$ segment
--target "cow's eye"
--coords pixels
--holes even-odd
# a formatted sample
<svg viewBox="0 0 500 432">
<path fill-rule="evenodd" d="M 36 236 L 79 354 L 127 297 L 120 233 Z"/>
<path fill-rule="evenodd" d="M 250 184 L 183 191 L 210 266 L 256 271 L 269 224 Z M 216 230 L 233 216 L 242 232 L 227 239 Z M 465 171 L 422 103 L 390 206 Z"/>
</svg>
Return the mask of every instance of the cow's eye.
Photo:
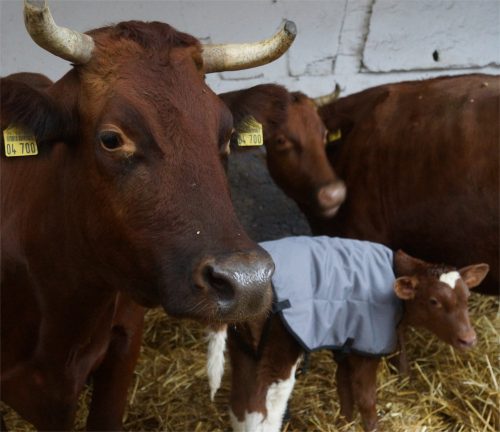
<svg viewBox="0 0 500 432">
<path fill-rule="evenodd" d="M 109 151 L 113 151 L 117 150 L 122 147 L 123 143 L 122 139 L 118 133 L 114 131 L 103 131 L 99 133 L 99 138 L 101 145 L 104 149 Z"/>
<path fill-rule="evenodd" d="M 285 136 L 278 136 L 275 140 L 275 146 L 276 150 L 283 152 L 286 152 L 293 149 L 294 147 L 292 142 L 284 137 Z"/>
</svg>

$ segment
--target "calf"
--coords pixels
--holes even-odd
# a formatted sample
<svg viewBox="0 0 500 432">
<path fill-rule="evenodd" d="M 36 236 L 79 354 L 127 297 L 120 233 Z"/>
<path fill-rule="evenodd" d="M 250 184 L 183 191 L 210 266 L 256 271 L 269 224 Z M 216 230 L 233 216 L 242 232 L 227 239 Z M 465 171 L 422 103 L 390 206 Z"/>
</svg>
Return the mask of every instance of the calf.
<svg viewBox="0 0 500 432">
<path fill-rule="evenodd" d="M 376 372 L 381 357 L 396 350 L 397 333 L 409 325 L 428 329 L 441 339 L 459 350 L 468 349 L 476 343 L 476 335 L 469 321 L 467 302 L 470 289 L 478 285 L 487 274 L 489 267 L 485 264 L 472 265 L 458 270 L 448 266 L 432 264 L 413 258 L 401 251 L 394 253 L 383 245 L 362 241 L 323 237 L 292 237 L 260 244 L 272 255 L 277 267 L 273 277 L 274 301 L 273 313 L 242 324 L 233 325 L 228 328 L 228 344 L 232 367 L 231 420 L 235 431 L 279 431 L 289 395 L 293 389 L 295 369 L 302 353 L 322 349 L 331 349 L 338 364 L 336 378 L 342 417 L 348 421 L 352 420 L 354 404 L 359 407 L 365 431 L 377 428 L 376 399 Z M 209 376 L 213 394 L 220 382 L 221 366 L 220 350 L 224 345 L 225 332 L 221 331 L 211 336 L 209 347 Z"/>
</svg>

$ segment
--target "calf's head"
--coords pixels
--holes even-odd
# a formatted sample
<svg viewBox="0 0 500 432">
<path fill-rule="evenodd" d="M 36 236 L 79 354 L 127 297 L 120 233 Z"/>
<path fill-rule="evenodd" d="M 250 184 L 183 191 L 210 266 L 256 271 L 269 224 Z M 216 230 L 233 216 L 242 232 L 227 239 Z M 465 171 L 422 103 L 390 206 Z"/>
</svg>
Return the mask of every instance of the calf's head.
<svg viewBox="0 0 500 432">
<path fill-rule="evenodd" d="M 274 266 L 268 254 L 248 238 L 235 216 L 220 158 L 232 131 L 232 114 L 203 81 L 205 72 L 240 69 L 264 63 L 262 56 L 276 58 L 274 54 L 265 51 L 270 44 L 282 54 L 294 39 L 294 23 L 288 23 L 275 40 L 266 41 L 263 52 L 256 55 L 258 47 L 249 43 L 251 62 L 241 62 L 249 53 L 229 61 L 223 46 L 202 47 L 196 39 L 162 23 L 127 22 L 81 34 L 55 25 L 43 0 L 25 0 L 25 21 L 32 38 L 45 49 L 74 63 L 74 69 L 43 93 L 33 88 L 29 90 L 39 102 L 36 112 L 28 103 L 20 109 L 2 109 L 2 122 L 17 123 L 32 129 L 43 146 L 41 156 L 52 163 L 64 198 L 65 235 L 74 250 L 90 261 L 88 277 L 129 290 L 140 303 L 150 306 L 161 304 L 170 314 L 208 321 L 228 321 L 245 319 L 267 307 L 271 298 L 270 281 Z M 6 99 L 19 106 L 19 93 L 29 91 L 21 84 L 8 83 Z"/>
<path fill-rule="evenodd" d="M 326 138 L 326 130 L 317 112 L 316 106 L 311 99 L 301 93 L 291 93 L 281 86 L 268 84 L 256 86 L 248 89 L 220 95 L 233 114 L 237 131 L 240 123 L 251 116 L 263 125 L 264 144 L 266 148 L 268 170 L 275 183 L 306 212 L 325 217 L 334 216 L 345 198 L 346 190 L 344 182 L 338 178 L 329 163 L 325 152 Z"/>
<path fill-rule="evenodd" d="M 462 350 L 472 347 L 476 342 L 476 334 L 470 322 L 468 308 L 469 290 L 479 285 L 489 271 L 489 266 L 485 264 L 471 265 L 458 270 L 447 266 L 430 264 L 411 257 L 399 250 L 395 255 L 395 268 L 397 277 L 394 287 L 397 296 L 405 302 L 404 322 L 413 326 L 423 327 L 431 331 L 444 341 L 456 348 Z"/>
</svg>

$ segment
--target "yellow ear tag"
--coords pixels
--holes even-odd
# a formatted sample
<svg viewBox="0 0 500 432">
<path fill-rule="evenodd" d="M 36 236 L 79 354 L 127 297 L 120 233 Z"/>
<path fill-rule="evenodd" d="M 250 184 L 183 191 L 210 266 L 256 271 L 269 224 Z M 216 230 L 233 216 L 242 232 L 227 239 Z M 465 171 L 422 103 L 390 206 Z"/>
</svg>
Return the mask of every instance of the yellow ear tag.
<svg viewBox="0 0 500 432">
<path fill-rule="evenodd" d="M 13 126 L 11 125 L 3 131 L 5 155 L 8 157 L 25 156 L 31 156 L 39 154 L 35 137 L 32 132 L 24 128 L 17 126 Z"/>
<path fill-rule="evenodd" d="M 330 132 L 327 136 L 327 141 L 328 143 L 336 141 L 341 139 L 342 137 L 341 133 L 341 129 L 337 129 L 336 131 Z"/>
<path fill-rule="evenodd" d="M 254 117 L 249 117 L 242 121 L 242 124 L 238 128 L 238 146 L 263 146 L 263 129 L 262 124 L 257 121 Z"/>
</svg>

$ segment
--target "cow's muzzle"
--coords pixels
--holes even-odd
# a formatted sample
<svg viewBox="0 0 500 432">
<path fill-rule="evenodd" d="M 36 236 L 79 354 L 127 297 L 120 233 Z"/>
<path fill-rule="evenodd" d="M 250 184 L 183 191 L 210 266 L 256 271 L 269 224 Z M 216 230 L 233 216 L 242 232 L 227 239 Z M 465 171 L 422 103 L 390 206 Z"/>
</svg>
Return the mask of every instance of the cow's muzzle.
<svg viewBox="0 0 500 432">
<path fill-rule="evenodd" d="M 345 199 L 346 195 L 346 187 L 344 181 L 339 180 L 328 184 L 318 189 L 316 197 L 317 201 L 318 212 L 321 217 L 328 218 L 333 217 L 338 211 Z"/>
<path fill-rule="evenodd" d="M 203 258 L 195 270 L 193 276 L 194 285 L 206 303 L 214 307 L 213 320 L 224 322 L 244 321 L 256 314 L 264 312 L 270 305 L 272 296 L 271 285 L 271 277 L 274 272 L 274 264 L 270 256 L 261 248 L 245 252 L 240 252 L 218 256 L 211 256 Z"/>
</svg>

